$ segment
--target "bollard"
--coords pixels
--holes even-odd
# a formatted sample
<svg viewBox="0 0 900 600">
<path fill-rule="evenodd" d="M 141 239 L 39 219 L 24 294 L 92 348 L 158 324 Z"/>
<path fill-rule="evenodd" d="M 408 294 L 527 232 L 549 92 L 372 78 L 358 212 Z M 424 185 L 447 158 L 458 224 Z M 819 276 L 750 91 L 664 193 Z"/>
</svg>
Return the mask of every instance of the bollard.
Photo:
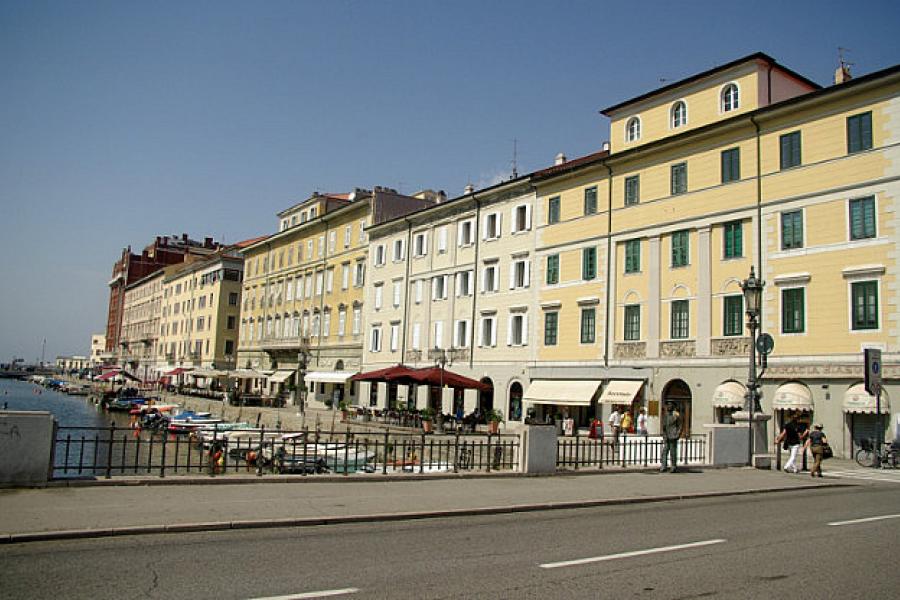
<svg viewBox="0 0 900 600">
<path fill-rule="evenodd" d="M 167 445 L 167 436 L 163 436 L 162 443 L 161 460 L 160 473 L 159 477 L 164 479 L 165 475 L 166 451 Z"/>
<path fill-rule="evenodd" d="M 111 479 L 112 459 L 112 454 L 113 450 L 112 446 L 114 437 L 115 429 L 115 421 L 110 421 L 109 438 L 107 458 L 107 466 L 105 478 L 107 479 Z"/>
</svg>

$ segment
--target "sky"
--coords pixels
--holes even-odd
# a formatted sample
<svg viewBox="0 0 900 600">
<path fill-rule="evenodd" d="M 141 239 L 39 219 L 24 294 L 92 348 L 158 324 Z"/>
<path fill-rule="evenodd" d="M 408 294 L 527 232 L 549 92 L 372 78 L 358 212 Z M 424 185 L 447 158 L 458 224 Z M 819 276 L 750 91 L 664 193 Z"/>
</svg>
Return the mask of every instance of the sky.
<svg viewBox="0 0 900 600">
<path fill-rule="evenodd" d="M 551 165 L 559 151 L 571 158 L 595 152 L 608 137 L 608 122 L 597 110 L 759 50 L 823 85 L 830 85 L 842 46 L 856 76 L 900 64 L 900 3 L 811 1 L 726 3 L 695 0 L 680 2 L 420 1 L 234 2 L 0 0 L 0 282 L 0 361 L 39 359 L 46 338 L 45 358 L 89 352 L 90 334 L 104 332 L 112 266 L 127 245 L 138 252 L 158 235 L 187 233 L 196 240 L 208 236 L 230 243 L 276 231 L 276 213 L 316 192 L 341 192 L 380 185 L 411 194 L 426 187 L 459 196 L 468 182 L 480 188 L 510 177 L 514 142 L 520 175 Z"/>
</svg>

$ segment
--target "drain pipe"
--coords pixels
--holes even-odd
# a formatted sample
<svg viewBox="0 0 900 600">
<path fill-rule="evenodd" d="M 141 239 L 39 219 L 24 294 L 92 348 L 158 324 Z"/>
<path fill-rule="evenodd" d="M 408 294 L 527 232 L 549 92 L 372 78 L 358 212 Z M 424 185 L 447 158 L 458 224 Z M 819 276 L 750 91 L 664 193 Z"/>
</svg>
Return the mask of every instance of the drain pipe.
<svg viewBox="0 0 900 600">
<path fill-rule="evenodd" d="M 472 281 L 472 296 L 471 327 L 469 346 L 469 368 L 473 370 L 474 360 L 475 334 L 478 291 L 478 264 L 480 249 L 480 235 L 481 203 L 480 199 L 473 191 L 472 197 L 476 207 L 476 215 L 474 232 L 475 236 L 475 244 Z"/>
<path fill-rule="evenodd" d="M 612 213 L 613 170 L 605 161 L 602 165 L 606 168 L 608 175 L 608 217 L 607 244 L 607 265 L 606 274 L 607 282 L 605 287 L 606 303 L 605 311 L 604 358 L 604 368 L 608 369 L 609 365 L 610 340 L 611 334 L 609 327 L 611 320 L 610 304 L 611 298 L 610 280 L 612 276 Z"/>
</svg>

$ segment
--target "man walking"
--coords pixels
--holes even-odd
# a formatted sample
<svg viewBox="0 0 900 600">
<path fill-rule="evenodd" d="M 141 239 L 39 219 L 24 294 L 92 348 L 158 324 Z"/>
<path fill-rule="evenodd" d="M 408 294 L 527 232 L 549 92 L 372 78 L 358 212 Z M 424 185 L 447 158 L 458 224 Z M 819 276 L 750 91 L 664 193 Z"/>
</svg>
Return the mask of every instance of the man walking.
<svg viewBox="0 0 900 600">
<path fill-rule="evenodd" d="M 619 436 L 621 429 L 621 414 L 618 409 L 618 406 L 614 406 L 611 414 L 609 420 L 610 429 L 614 437 L 613 445 L 618 447 Z"/>
<path fill-rule="evenodd" d="M 646 436 L 648 432 L 647 429 L 647 421 L 646 410 L 643 408 L 641 408 L 638 415 L 636 423 L 636 432 L 638 435 L 642 435 Z"/>
<path fill-rule="evenodd" d="M 801 445 L 801 436 L 796 421 L 795 415 L 791 415 L 789 419 L 783 426 L 782 430 L 776 439 L 776 443 L 783 444 L 783 449 L 789 450 L 790 454 L 787 462 L 784 467 L 784 471 L 796 474 L 799 470 L 796 465 L 796 461 Z"/>
<path fill-rule="evenodd" d="M 660 471 L 664 473 L 667 469 L 672 473 L 677 472 L 677 445 L 681 434 L 682 424 L 682 417 L 672 401 L 666 403 L 666 412 L 663 418 L 662 425 L 662 432 L 665 444 L 663 452 Z M 668 469 L 668 457 L 671 456 L 672 466 Z"/>
</svg>

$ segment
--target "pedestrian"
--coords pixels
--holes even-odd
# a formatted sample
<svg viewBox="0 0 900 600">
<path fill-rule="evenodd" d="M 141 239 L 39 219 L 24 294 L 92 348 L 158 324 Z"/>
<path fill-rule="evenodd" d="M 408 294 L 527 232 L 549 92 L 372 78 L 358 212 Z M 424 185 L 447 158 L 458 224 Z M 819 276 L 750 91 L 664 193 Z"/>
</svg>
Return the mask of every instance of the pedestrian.
<svg viewBox="0 0 900 600">
<path fill-rule="evenodd" d="M 622 418 L 617 406 L 613 406 L 613 411 L 610 415 L 608 422 L 610 426 L 610 431 L 612 432 L 613 436 L 614 445 L 618 445 L 620 430 L 621 432 L 621 420 Z"/>
<path fill-rule="evenodd" d="M 621 422 L 621 430 L 626 433 L 632 433 L 632 425 L 633 419 L 630 410 L 625 410 Z"/>
<path fill-rule="evenodd" d="M 804 448 L 810 449 L 814 459 L 814 463 L 810 473 L 812 477 L 822 477 L 822 473 L 821 464 L 824 457 L 825 446 L 827 443 L 827 438 L 823 431 L 823 426 L 820 422 L 814 425 L 814 430 L 810 432 L 805 443 Z"/>
<path fill-rule="evenodd" d="M 664 473 L 667 469 L 672 473 L 677 472 L 677 445 L 681 434 L 682 422 L 682 418 L 674 403 L 670 401 L 666 403 L 666 411 L 662 423 L 662 431 L 664 439 L 664 447 L 660 471 Z M 668 458 L 671 457 L 672 465 L 671 469 L 668 469 Z"/>
<path fill-rule="evenodd" d="M 790 454 L 787 462 L 784 467 L 784 471 L 796 474 L 799 470 L 796 465 L 796 461 L 801 445 L 801 441 L 799 429 L 794 415 L 791 415 L 788 420 L 784 424 L 781 431 L 776 439 L 776 443 L 781 444 L 784 450 L 789 450 Z"/>
<path fill-rule="evenodd" d="M 638 435 L 647 435 L 647 418 L 645 409 L 641 408 L 637 417 L 636 424 L 636 431 Z"/>
</svg>

